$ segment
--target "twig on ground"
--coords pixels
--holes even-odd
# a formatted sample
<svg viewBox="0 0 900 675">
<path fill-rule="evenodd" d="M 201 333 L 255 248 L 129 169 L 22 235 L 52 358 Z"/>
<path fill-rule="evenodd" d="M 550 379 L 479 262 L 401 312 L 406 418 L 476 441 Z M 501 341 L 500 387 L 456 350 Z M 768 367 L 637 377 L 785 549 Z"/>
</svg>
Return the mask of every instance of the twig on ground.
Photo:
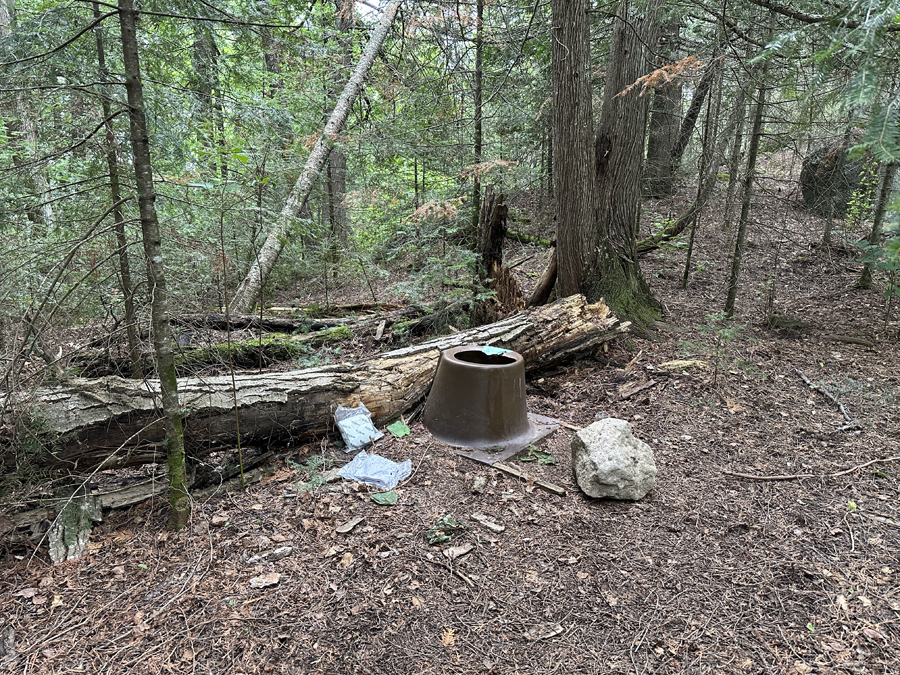
<svg viewBox="0 0 900 675">
<path fill-rule="evenodd" d="M 842 476 L 856 471 L 876 463 L 886 463 L 900 460 L 900 456 L 894 456 L 889 458 L 875 459 L 870 461 L 847 469 L 839 472 L 828 474 L 800 474 L 778 475 L 756 475 L 722 470 L 725 475 L 752 480 L 767 481 L 778 481 L 813 478 L 833 478 Z"/>
<path fill-rule="evenodd" d="M 795 371 L 809 387 L 820 393 L 833 402 L 838 408 L 844 417 L 848 424 L 842 426 L 834 431 L 841 431 L 859 427 L 860 423 L 852 419 L 844 407 L 832 394 L 822 387 L 809 380 L 801 370 L 795 368 Z"/>
</svg>

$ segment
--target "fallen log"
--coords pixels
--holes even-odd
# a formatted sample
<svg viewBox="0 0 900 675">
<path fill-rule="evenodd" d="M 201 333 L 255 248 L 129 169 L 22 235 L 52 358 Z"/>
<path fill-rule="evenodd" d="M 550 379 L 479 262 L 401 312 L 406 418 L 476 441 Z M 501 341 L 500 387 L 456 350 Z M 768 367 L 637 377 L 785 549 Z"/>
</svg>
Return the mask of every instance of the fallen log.
<svg viewBox="0 0 900 675">
<path fill-rule="evenodd" d="M 530 371 L 562 362 L 626 332 L 629 324 L 618 320 L 602 302 L 588 305 L 582 296 L 572 296 L 494 323 L 350 363 L 342 363 L 288 372 L 242 375 L 235 378 L 224 376 L 178 379 L 186 448 L 195 456 L 236 445 L 238 426 L 242 442 L 266 448 L 284 447 L 331 431 L 332 414 L 337 405 L 353 406 L 361 400 L 370 410 L 377 425 L 395 418 L 418 403 L 427 393 L 441 350 L 465 344 L 488 344 L 521 352 Z M 105 469 L 165 461 L 166 453 L 157 380 L 138 381 L 115 377 L 92 379 L 75 378 L 57 387 L 0 396 L 0 444 L 14 448 L 17 430 L 32 429 L 31 436 L 41 432 L 47 452 L 39 461 L 47 467 L 85 472 L 101 466 Z"/>
</svg>

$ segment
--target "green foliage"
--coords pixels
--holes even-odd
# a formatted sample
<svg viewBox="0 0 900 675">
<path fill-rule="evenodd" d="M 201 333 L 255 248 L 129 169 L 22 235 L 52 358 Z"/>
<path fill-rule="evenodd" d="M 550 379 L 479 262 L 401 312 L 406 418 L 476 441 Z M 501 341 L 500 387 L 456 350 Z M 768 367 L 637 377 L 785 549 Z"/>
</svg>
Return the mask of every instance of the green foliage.
<svg viewBox="0 0 900 675">
<path fill-rule="evenodd" d="M 314 489 L 324 484 L 325 480 L 322 474 L 333 466 L 333 460 L 320 455 L 312 455 L 303 462 L 299 463 L 290 459 L 286 460 L 287 465 L 293 470 L 306 474 L 308 479 L 304 482 L 296 481 L 295 486 L 298 492 L 302 492 Z"/>
<path fill-rule="evenodd" d="M 847 203 L 846 221 L 852 225 L 857 225 L 870 218 L 873 208 L 873 197 L 876 193 L 878 182 L 878 165 L 873 159 L 865 163 L 860 174 L 860 183 L 854 191 Z"/>
<path fill-rule="evenodd" d="M 736 338 L 745 327 L 728 316 L 727 312 L 718 313 L 706 315 L 707 325 L 698 326 L 698 330 L 703 333 L 712 335 L 715 339 L 714 348 L 712 353 L 714 358 L 713 386 L 716 386 L 721 363 L 727 355 L 726 346 Z"/>
<path fill-rule="evenodd" d="M 400 496 L 394 491 L 388 491 L 386 492 L 374 493 L 370 495 L 370 499 L 378 505 L 389 506 L 397 504 Z"/>
</svg>

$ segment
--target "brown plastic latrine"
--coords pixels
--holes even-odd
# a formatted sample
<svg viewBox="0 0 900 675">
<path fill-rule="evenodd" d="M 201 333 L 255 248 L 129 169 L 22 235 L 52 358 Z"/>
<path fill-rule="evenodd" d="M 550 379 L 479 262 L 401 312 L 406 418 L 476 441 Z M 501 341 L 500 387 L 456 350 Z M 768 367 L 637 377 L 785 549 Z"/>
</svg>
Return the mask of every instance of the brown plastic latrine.
<svg viewBox="0 0 900 675">
<path fill-rule="evenodd" d="M 450 445 L 471 448 L 489 448 L 509 445 L 533 435 L 534 430 L 530 422 L 526 403 L 524 362 L 521 355 L 512 351 L 499 352 L 476 345 L 467 345 L 446 350 L 442 353 L 426 403 L 423 419 L 425 426 L 435 438 Z"/>
</svg>

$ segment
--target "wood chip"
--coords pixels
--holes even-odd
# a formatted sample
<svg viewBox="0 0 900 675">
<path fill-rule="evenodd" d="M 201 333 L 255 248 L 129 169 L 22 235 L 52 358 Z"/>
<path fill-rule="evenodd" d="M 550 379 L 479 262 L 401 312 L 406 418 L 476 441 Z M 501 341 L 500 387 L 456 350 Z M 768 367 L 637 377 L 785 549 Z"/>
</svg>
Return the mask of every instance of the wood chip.
<svg viewBox="0 0 900 675">
<path fill-rule="evenodd" d="M 498 524 L 492 521 L 484 514 L 477 513 L 475 514 L 471 514 L 471 518 L 485 527 L 495 533 L 502 533 L 506 528 L 504 525 Z"/>
</svg>

